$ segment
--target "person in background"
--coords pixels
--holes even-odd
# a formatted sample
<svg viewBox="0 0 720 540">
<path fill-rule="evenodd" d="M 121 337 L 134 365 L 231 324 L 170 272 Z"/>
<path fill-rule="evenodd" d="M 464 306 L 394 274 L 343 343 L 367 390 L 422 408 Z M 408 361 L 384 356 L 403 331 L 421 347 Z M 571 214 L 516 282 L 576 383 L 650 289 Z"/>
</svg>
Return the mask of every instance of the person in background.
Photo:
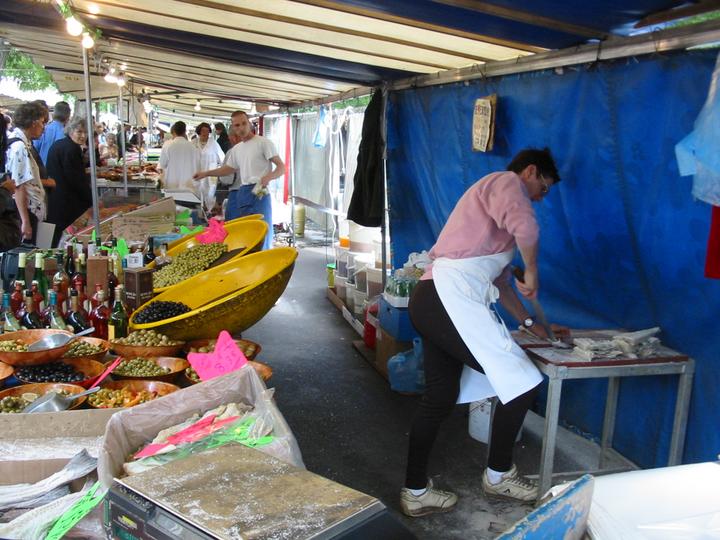
<svg viewBox="0 0 720 540">
<path fill-rule="evenodd" d="M 198 136 L 193 142 L 200 152 L 200 170 L 204 170 L 213 169 L 219 167 L 223 164 L 225 158 L 225 154 L 218 143 L 210 137 L 212 127 L 207 123 L 203 122 L 196 127 L 196 132 Z M 215 195 L 217 184 L 217 178 L 205 178 L 200 181 L 198 188 L 204 202 L 206 208 L 209 212 L 215 206 Z"/>
<path fill-rule="evenodd" d="M 4 252 L 20 245 L 21 241 L 21 236 L 20 232 L 21 222 L 13 197 L 15 190 L 15 185 L 12 179 L 5 172 L 7 144 L 8 138 L 7 130 L 8 118 L 7 116 L 0 114 L 0 252 Z M 20 144 L 19 140 L 16 144 Z"/>
<path fill-rule="evenodd" d="M 517 434 L 542 382 L 542 377 L 531 361 L 513 339 L 504 324 L 490 307 L 498 298 L 505 309 L 530 331 L 545 339 L 548 335 L 529 315 L 512 286 L 510 266 L 517 246 L 524 264 L 524 281 L 515 281 L 519 292 L 528 299 L 536 297 L 539 287 L 537 258 L 539 229 L 531 203 L 540 201 L 560 179 L 550 150 L 525 149 L 513 158 L 506 171 L 491 173 L 472 185 L 458 201 L 430 253 L 432 262 L 413 291 L 409 305 L 411 321 L 422 338 L 426 386 L 410 434 L 405 487 L 401 491 L 401 508 L 404 514 L 413 517 L 450 510 L 457 502 L 456 494 L 436 489 L 426 475 L 429 457 L 441 423 L 451 412 L 459 398 L 463 371 L 462 393 L 473 395 L 468 400 L 479 400 L 497 395 L 499 399 L 493 416 L 487 467 L 482 475 L 481 486 L 485 495 L 529 502 L 537 500 L 538 488 L 534 483 L 520 476 L 513 462 L 513 448 Z M 558 335 L 568 335 L 568 328 L 553 326 Z"/>
<path fill-rule="evenodd" d="M 115 133 L 107 133 L 105 140 L 107 140 L 105 144 L 100 146 L 100 158 L 103 162 L 107 163 L 107 159 L 112 159 L 117 160 L 119 157 L 119 148 L 117 142 Z"/>
<path fill-rule="evenodd" d="M 224 153 L 227 153 L 233 145 L 230 140 L 224 124 L 220 122 L 214 124 L 216 139 L 217 142 Z"/>
<path fill-rule="evenodd" d="M 179 121 L 174 123 L 171 129 L 173 139 L 165 143 L 161 150 L 158 167 L 163 171 L 163 186 L 168 189 L 196 191 L 193 179 L 200 166 L 200 154 L 198 148 L 185 138 L 187 129 L 185 122 Z"/>
<path fill-rule="evenodd" d="M 106 127 L 103 121 L 95 124 L 95 132 L 98 138 L 98 144 L 104 146 L 106 143 Z"/>
<path fill-rule="evenodd" d="M 87 210 L 92 204 L 91 182 L 83 161 L 83 147 L 87 140 L 87 130 L 85 118 L 77 117 L 66 126 L 66 136 L 53 144 L 48 155 L 48 162 L 47 167 L 49 172 L 57 182 L 56 188 L 50 193 L 49 197 L 47 221 L 56 225 L 52 246 L 57 247 L 63 231 Z"/>
<path fill-rule="evenodd" d="M 53 143 L 58 140 L 64 138 L 64 129 L 70 117 L 71 110 L 69 104 L 64 101 L 58 101 L 55 105 L 52 112 L 52 120 L 47 126 L 42 136 L 37 140 L 32 143 L 38 152 L 43 163 L 47 161 L 48 152 Z"/>
<path fill-rule="evenodd" d="M 193 177 L 197 180 L 210 176 L 224 176 L 237 172 L 235 183 L 231 186 L 225 217 L 229 220 L 252 214 L 261 213 L 268 224 L 268 232 L 262 249 L 268 249 L 272 247 L 273 230 L 271 197 L 267 194 L 255 193 L 259 188 L 266 189 L 271 181 L 285 175 L 285 166 L 273 143 L 264 137 L 254 134 L 248 115 L 243 111 L 237 111 L 232 114 L 232 125 L 241 142 L 230 149 L 225 164 L 217 169 L 200 171 Z"/>
<path fill-rule="evenodd" d="M 48 191 L 52 190 L 55 186 L 55 180 L 49 177 L 45 163 L 45 159 L 43 159 L 35 146 L 35 141 L 33 141 L 33 145 L 30 146 L 30 150 L 38 166 L 43 187 Z M 42 106 L 46 112 L 46 129 L 50 111 L 45 100 L 36 100 L 32 102 Z"/>
<path fill-rule="evenodd" d="M 21 233 L 22 239 L 35 243 L 37 236 L 37 224 L 45 220 L 47 209 L 45 192 L 41 179 L 38 165 L 30 148 L 33 140 L 40 138 L 44 130 L 47 119 L 46 109 L 39 103 L 31 102 L 22 104 L 16 109 L 14 120 L 16 126 L 10 135 L 6 157 L 6 170 L 15 183 L 15 200 L 21 220 Z M 11 140 L 16 138 L 21 140 L 23 144 Z"/>
</svg>

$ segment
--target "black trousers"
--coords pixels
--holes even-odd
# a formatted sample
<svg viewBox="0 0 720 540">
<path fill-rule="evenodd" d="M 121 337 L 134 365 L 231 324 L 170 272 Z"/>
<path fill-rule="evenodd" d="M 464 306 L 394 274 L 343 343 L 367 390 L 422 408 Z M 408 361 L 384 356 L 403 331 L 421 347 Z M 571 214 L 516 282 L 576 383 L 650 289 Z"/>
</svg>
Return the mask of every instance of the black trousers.
<svg viewBox="0 0 720 540">
<path fill-rule="evenodd" d="M 482 373 L 481 367 L 465 344 L 452 322 L 438 295 L 433 280 L 423 280 L 416 287 L 409 303 L 409 313 L 413 324 L 423 339 L 424 366 L 426 383 L 425 392 L 411 427 L 409 443 L 406 486 L 411 489 L 421 489 L 427 486 L 427 467 L 431 451 L 441 424 L 451 413 L 457 401 L 461 374 L 464 364 Z M 512 455 L 515 439 L 527 412 L 536 397 L 538 386 L 504 404 L 498 402 L 494 413 L 490 445 L 488 452 L 488 466 L 497 471 L 508 471 L 512 466 Z"/>
</svg>

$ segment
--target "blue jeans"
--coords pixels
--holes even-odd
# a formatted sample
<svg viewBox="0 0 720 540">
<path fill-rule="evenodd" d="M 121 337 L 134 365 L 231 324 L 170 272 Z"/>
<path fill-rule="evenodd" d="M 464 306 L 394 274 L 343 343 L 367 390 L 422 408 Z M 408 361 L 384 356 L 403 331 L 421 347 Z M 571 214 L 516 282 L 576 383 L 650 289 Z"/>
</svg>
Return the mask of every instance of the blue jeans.
<svg viewBox="0 0 720 540">
<path fill-rule="evenodd" d="M 268 231 L 262 249 L 265 250 L 272 248 L 273 233 L 272 214 L 272 206 L 271 197 L 267 195 L 261 198 L 257 198 L 252 192 L 254 185 L 242 185 L 239 189 L 230 191 L 226 208 L 225 217 L 227 221 L 248 215 L 257 214 L 263 214 L 263 220 L 268 224 Z"/>
</svg>

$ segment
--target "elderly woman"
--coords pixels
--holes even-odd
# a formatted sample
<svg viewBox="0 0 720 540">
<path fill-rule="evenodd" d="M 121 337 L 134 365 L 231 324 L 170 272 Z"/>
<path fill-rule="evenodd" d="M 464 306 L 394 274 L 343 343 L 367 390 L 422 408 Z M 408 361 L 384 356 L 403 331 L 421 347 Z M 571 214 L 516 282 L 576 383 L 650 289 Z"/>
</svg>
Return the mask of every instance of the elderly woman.
<svg viewBox="0 0 720 540">
<path fill-rule="evenodd" d="M 106 142 L 104 145 L 100 145 L 100 158 L 103 163 L 107 163 L 107 160 L 110 159 L 117 160 L 119 156 L 119 148 L 117 142 L 116 135 L 110 132 L 105 135 Z"/>
<path fill-rule="evenodd" d="M 21 233 L 22 239 L 35 243 L 37 235 L 37 224 L 45 220 L 47 210 L 45 190 L 42 183 L 38 165 L 34 158 L 31 148 L 32 141 L 41 136 L 48 118 L 46 109 L 38 102 L 22 103 L 16 110 L 14 118 L 15 129 L 10 133 L 7 141 L 6 170 L 15 184 L 15 200 L 21 220 Z"/>
<path fill-rule="evenodd" d="M 90 180 L 86 172 L 83 160 L 82 147 L 86 144 L 88 134 L 85 120 L 81 118 L 75 118 L 69 122 L 65 129 L 66 136 L 53 144 L 48 154 L 47 168 L 49 173 L 56 181 L 56 186 L 49 198 L 48 221 L 56 225 L 55 233 L 52 246 L 56 247 L 63 231 L 87 210 L 92 204 L 92 196 Z"/>
</svg>

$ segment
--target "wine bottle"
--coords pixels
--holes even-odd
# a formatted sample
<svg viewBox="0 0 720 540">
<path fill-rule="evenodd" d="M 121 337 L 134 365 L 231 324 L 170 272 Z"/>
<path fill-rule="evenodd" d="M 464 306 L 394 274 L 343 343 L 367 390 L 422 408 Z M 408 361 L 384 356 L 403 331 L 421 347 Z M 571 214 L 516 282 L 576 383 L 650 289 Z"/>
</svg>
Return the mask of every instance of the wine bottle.
<svg viewBox="0 0 720 540">
<path fill-rule="evenodd" d="M 45 297 L 41 294 L 40 290 L 40 286 L 37 280 L 33 279 L 30 289 L 32 293 L 34 305 L 37 310 L 39 315 L 45 307 Z"/>
<path fill-rule="evenodd" d="M 58 286 L 58 307 L 61 307 L 63 303 L 67 298 L 70 285 L 70 276 L 66 271 L 63 264 L 63 253 L 56 254 L 57 270 L 52 279 L 52 287 Z M 64 307 L 62 309 L 64 312 Z"/>
<path fill-rule="evenodd" d="M 18 267 L 16 276 L 12 283 L 11 287 L 14 291 L 16 283 L 21 283 L 21 291 L 24 290 L 26 283 L 26 265 L 27 253 L 20 253 L 18 256 Z"/>
<path fill-rule="evenodd" d="M 21 281 L 16 281 L 14 286 L 14 290 L 11 294 L 10 300 L 11 310 L 12 312 L 18 320 L 21 318 L 21 313 L 24 313 L 23 309 L 24 301 L 24 283 Z"/>
<path fill-rule="evenodd" d="M 10 297 L 10 293 L 3 293 L 2 312 L 2 321 L 4 332 L 8 332 L 17 331 L 21 329 L 20 323 L 15 316 L 11 308 Z"/>
<path fill-rule="evenodd" d="M 155 260 L 156 257 L 154 251 L 154 239 L 151 235 L 148 238 L 143 260 L 145 266 L 146 266 Z"/>
<path fill-rule="evenodd" d="M 39 315 L 36 310 L 34 304 L 32 291 L 26 288 L 24 295 L 25 306 L 24 313 L 20 321 L 21 325 L 27 329 L 42 329 L 43 325 Z"/>
<path fill-rule="evenodd" d="M 71 289 L 70 294 L 70 309 L 67 315 L 66 320 L 67 324 L 71 326 L 76 334 L 77 333 L 90 327 L 88 320 L 87 312 L 80 306 L 78 291 L 75 289 Z"/>
<path fill-rule="evenodd" d="M 110 257 L 108 261 L 109 265 L 108 266 L 107 282 L 108 286 L 108 296 L 111 301 L 111 308 L 115 298 L 115 288 L 119 285 L 119 281 L 116 274 L 117 270 L 116 271 L 115 260 L 113 257 Z"/>
<path fill-rule="evenodd" d="M 52 329 L 66 330 L 66 325 L 59 312 L 57 304 L 57 293 L 54 291 L 49 291 L 49 305 L 47 310 L 46 323 L 47 326 Z"/>
<path fill-rule="evenodd" d="M 108 324 L 108 339 L 112 340 L 118 338 L 126 337 L 128 333 L 128 329 L 129 317 L 122 298 L 123 290 L 124 289 L 122 285 L 118 285 L 115 289 L 114 294 L 114 303 Z"/>
<path fill-rule="evenodd" d="M 95 337 L 107 340 L 108 338 L 108 323 L 110 315 L 110 311 L 107 305 L 104 292 L 101 288 L 98 294 L 99 305 L 91 311 L 89 319 L 90 324 L 96 329 L 92 335 Z"/>
<path fill-rule="evenodd" d="M 37 281 L 40 294 L 42 299 L 46 298 L 48 290 L 48 281 L 45 275 L 44 270 L 44 259 L 42 253 L 35 253 L 35 267 L 33 279 L 35 281 Z"/>
</svg>

